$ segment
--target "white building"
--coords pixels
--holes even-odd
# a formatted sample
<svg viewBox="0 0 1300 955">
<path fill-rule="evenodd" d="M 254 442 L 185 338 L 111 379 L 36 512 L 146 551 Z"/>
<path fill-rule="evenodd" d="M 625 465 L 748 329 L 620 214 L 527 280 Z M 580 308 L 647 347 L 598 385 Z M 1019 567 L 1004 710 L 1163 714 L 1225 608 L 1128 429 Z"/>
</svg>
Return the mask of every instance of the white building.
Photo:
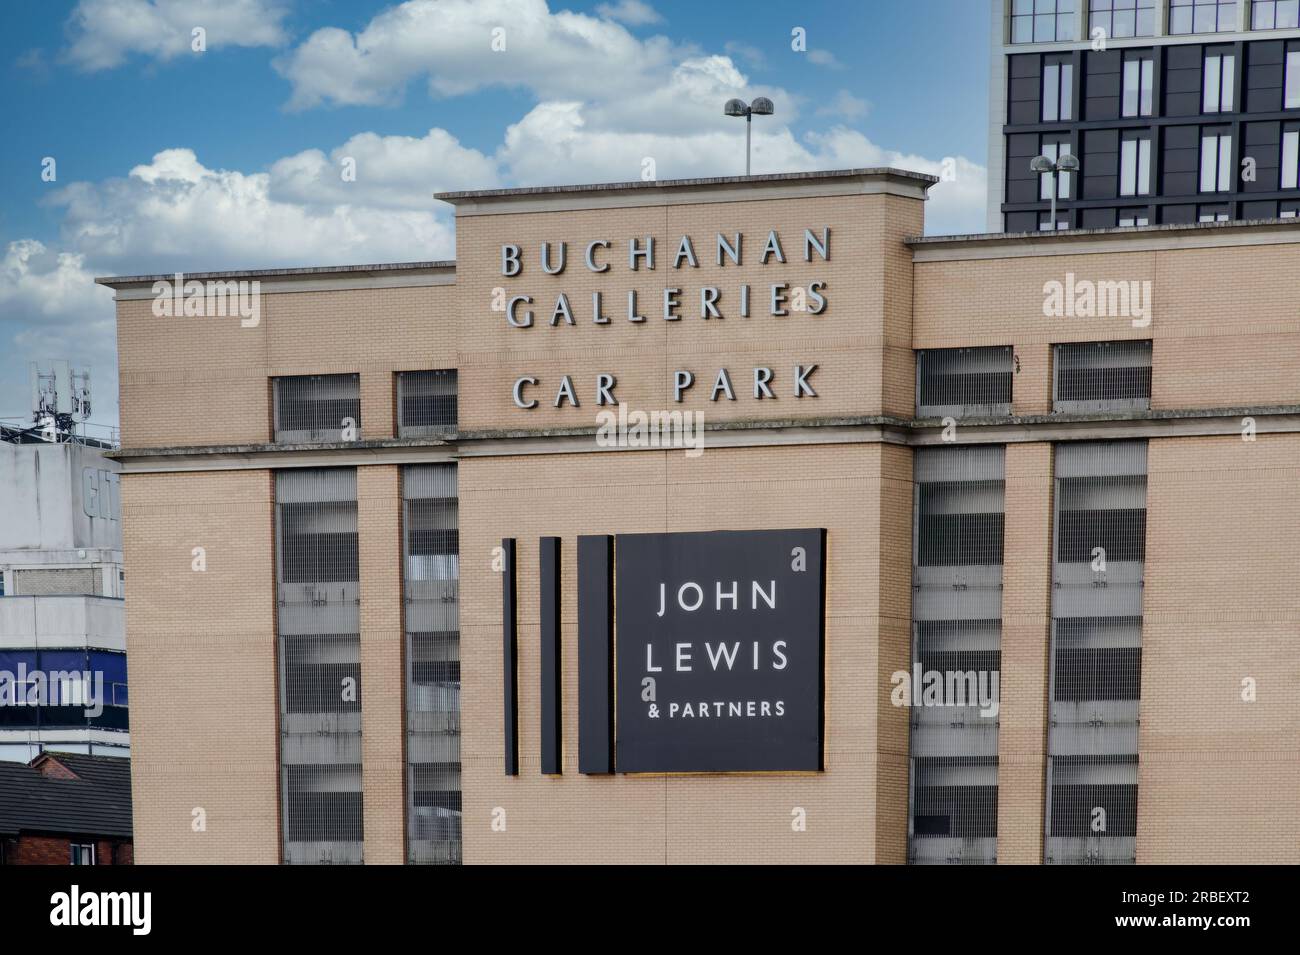
<svg viewBox="0 0 1300 955">
<path fill-rule="evenodd" d="M 117 463 L 103 456 L 109 444 L 59 433 L 53 443 L 37 432 L 0 425 L 0 759 L 29 761 L 43 750 L 129 756 L 127 681 L 124 630 L 122 548 Z"/>
</svg>

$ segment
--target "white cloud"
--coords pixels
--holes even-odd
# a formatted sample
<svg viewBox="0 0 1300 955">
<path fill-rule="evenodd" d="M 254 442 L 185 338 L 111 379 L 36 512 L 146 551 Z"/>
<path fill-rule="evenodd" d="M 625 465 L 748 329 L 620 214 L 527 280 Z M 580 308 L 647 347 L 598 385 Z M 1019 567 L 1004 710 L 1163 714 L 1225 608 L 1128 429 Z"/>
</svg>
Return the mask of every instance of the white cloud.
<svg viewBox="0 0 1300 955">
<path fill-rule="evenodd" d="M 719 123 L 689 131 L 614 132 L 591 120 L 589 111 L 578 102 L 542 103 L 507 130 L 504 146 L 498 155 L 508 171 L 507 179 L 520 184 L 555 184 L 557 169 L 563 169 L 565 182 L 596 182 L 640 179 L 643 159 L 653 158 L 657 179 L 734 175 L 744 171 L 744 133 L 739 122 L 729 127 Z M 754 127 L 753 168 L 756 173 L 885 166 L 943 176 L 944 161 L 882 148 L 857 131 L 839 125 L 826 132 L 808 134 L 801 143 L 786 125 L 763 126 L 759 120 Z M 932 234 L 982 231 L 986 183 L 985 169 L 963 157 L 953 157 L 951 165 L 955 178 L 932 186 L 926 212 L 928 232 Z"/>
<path fill-rule="evenodd" d="M 27 417 L 29 399 L 25 364 L 65 358 L 78 367 L 87 366 L 92 369 L 92 395 L 96 409 L 93 420 L 116 423 L 116 392 L 115 321 L 111 290 L 95 285 L 82 255 L 54 252 L 38 241 L 27 239 L 9 243 L 0 262 L 0 341 L 4 342 L 5 365 L 0 371 L 0 415 Z"/>
<path fill-rule="evenodd" d="M 728 41 L 724 43 L 724 52 L 730 56 L 741 59 L 753 67 L 762 67 L 766 61 L 765 55 L 758 47 L 738 41 Z"/>
<path fill-rule="evenodd" d="M 596 8 L 596 12 L 603 17 L 635 26 L 645 25 L 662 22 L 663 18 L 650 5 L 639 0 L 618 0 L 618 3 L 601 3 Z"/>
<path fill-rule="evenodd" d="M 430 195 L 423 203 L 402 208 L 386 208 L 359 190 L 356 202 L 324 195 L 301 201 L 312 193 L 301 154 L 269 174 L 205 168 L 191 149 L 171 149 L 158 153 L 151 163 L 133 168 L 127 178 L 75 184 L 60 191 L 51 202 L 64 208 L 63 235 L 67 245 L 93 262 L 98 270 L 164 272 L 168 271 L 450 258 L 455 247 L 451 228 Z M 298 202 L 277 198 L 272 194 L 275 181 L 300 194 Z"/>
<path fill-rule="evenodd" d="M 476 150 L 465 148 L 445 130 L 433 128 L 424 137 L 380 136 L 372 132 L 359 133 L 328 153 L 313 148 L 277 161 L 270 168 L 270 198 L 310 206 L 345 204 L 394 209 L 434 208 L 434 191 L 490 188 L 499 185 L 497 162 Z M 345 166 L 355 174 L 354 180 L 344 180 Z"/>
<path fill-rule="evenodd" d="M 433 95 L 458 95 L 491 86 L 517 86 L 530 89 L 543 98 L 584 98 L 591 95 L 611 97 L 634 91 L 654 82 L 655 75 L 671 70 L 673 46 L 665 37 L 655 37 L 642 41 L 611 20 L 565 11 L 551 13 L 545 0 L 409 0 L 376 16 L 356 35 L 335 27 L 320 29 L 275 63 L 294 88 L 288 107 L 298 109 L 321 105 L 388 105 L 396 102 L 410 81 L 424 76 Z M 494 32 L 500 30 L 505 49 L 493 50 Z"/>
<path fill-rule="evenodd" d="M 846 90 L 840 89 L 831 100 L 816 109 L 815 114 L 821 116 L 837 116 L 849 119 L 859 118 L 866 115 L 870 108 L 870 103 L 864 99 L 855 96 Z"/>
<path fill-rule="evenodd" d="M 833 54 L 826 50 L 822 49 L 814 49 L 807 52 L 808 59 L 814 64 L 834 69 L 841 69 L 844 67 Z"/>
<path fill-rule="evenodd" d="M 63 55 L 82 70 L 93 71 L 117 67 L 132 53 L 166 61 L 182 54 L 192 54 L 192 30 L 202 27 L 208 52 L 224 46 L 278 46 L 288 39 L 281 23 L 288 11 L 285 0 L 80 0 L 66 24 L 71 41 Z"/>
</svg>

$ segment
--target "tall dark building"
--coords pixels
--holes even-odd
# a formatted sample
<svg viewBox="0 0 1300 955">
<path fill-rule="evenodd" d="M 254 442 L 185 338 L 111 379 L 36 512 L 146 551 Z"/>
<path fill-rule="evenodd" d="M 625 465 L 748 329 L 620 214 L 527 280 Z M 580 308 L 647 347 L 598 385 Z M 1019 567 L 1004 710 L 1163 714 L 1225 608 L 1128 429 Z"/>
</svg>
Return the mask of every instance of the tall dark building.
<svg viewBox="0 0 1300 955">
<path fill-rule="evenodd" d="M 993 0 L 988 230 L 1014 232 L 1296 217 L 1300 210 L 1300 0 Z M 1080 161 L 1079 171 L 1059 173 L 1056 223 L 1051 222 L 1052 176 L 1032 171 L 1029 164 L 1038 155 L 1054 159 L 1069 152 Z"/>
</svg>

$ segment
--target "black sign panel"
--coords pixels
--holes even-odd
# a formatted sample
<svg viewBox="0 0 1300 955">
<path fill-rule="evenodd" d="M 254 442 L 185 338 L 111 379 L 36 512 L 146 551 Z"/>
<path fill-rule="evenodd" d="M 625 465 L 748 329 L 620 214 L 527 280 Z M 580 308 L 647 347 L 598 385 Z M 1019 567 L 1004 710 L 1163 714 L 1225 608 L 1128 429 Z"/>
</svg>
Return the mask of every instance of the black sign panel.
<svg viewBox="0 0 1300 955">
<path fill-rule="evenodd" d="M 617 772 L 720 772 L 815 771 L 823 769 L 824 529 L 618 535 L 616 542 L 617 690 Z"/>
</svg>

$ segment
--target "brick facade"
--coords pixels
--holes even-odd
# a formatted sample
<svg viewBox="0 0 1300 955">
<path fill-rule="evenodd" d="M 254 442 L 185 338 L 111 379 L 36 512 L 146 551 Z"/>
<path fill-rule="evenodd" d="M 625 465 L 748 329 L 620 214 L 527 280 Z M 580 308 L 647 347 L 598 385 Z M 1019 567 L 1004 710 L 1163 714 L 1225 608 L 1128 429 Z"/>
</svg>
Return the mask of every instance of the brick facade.
<svg viewBox="0 0 1300 955">
<path fill-rule="evenodd" d="M 1287 575 L 1297 562 L 1297 434 L 1193 434 L 1197 409 L 1255 409 L 1262 423 L 1300 402 L 1294 234 L 1244 246 L 1237 231 L 1188 230 L 1195 244 L 1153 229 L 1077 243 L 1056 235 L 1014 245 L 904 242 L 922 231 L 922 203 L 868 174 L 836 195 L 776 196 L 757 183 L 738 196 L 625 199 L 619 190 L 502 200 L 508 207 L 460 209 L 455 284 L 266 293 L 260 328 L 214 319 L 159 320 L 119 282 L 128 640 L 132 663 L 136 836 L 142 862 L 276 862 L 280 855 L 272 469 L 303 463 L 262 449 L 238 461 L 225 448 L 270 440 L 269 377 L 359 371 L 365 448 L 323 453 L 314 462 L 358 467 L 366 862 L 405 861 L 400 463 L 459 459 L 463 845 L 466 862 L 905 862 L 909 784 L 907 711 L 891 704 L 889 675 L 911 665 L 912 441 L 936 437 L 905 425 L 915 411 L 914 349 L 1009 344 L 1017 357 L 1012 413 L 1045 416 L 1051 408 L 1053 343 L 1148 338 L 1154 340 L 1153 408 L 1187 414 L 1150 439 L 1138 836 L 1139 862 L 1294 862 L 1300 746 L 1295 717 L 1300 606 Z M 582 776 L 577 771 L 575 540 L 579 534 L 807 526 L 828 528 L 826 772 L 812 775 Z M 959 428 L 959 440 L 1007 442 L 998 821 L 999 862 L 1039 863 L 1043 852 L 1053 516 L 1052 442 L 1072 438 L 1054 424 L 1033 424 L 1012 435 Z M 562 537 L 563 775 L 539 774 L 537 539 Z M 593 381 L 600 371 L 617 375 L 617 398 L 636 409 L 703 410 L 715 431 L 698 459 L 677 450 L 597 451 Z M 458 368 L 461 442 L 385 450 L 374 443 L 394 436 L 393 374 L 403 369 Z M 1072 272 L 1079 278 L 1152 282 L 1153 323 L 1044 316 L 1044 284 Z M 491 559 L 503 536 L 519 539 L 519 776 L 502 770 L 501 583 Z M 827 282 L 825 314 L 767 315 L 768 286 Z M 751 285 L 751 318 L 699 319 L 699 287 L 718 286 L 728 309 L 741 282 Z M 492 304 L 495 290 L 533 296 L 534 327 L 512 329 Z M 817 363 L 815 400 L 781 391 L 798 362 Z M 656 270 L 628 271 L 626 240 L 656 238 Z M 714 235 L 744 233 L 744 266 L 715 264 Z M 803 261 L 803 231 L 830 228 L 830 261 Z M 538 261 L 541 242 L 569 243 L 564 273 L 544 275 Z M 755 365 L 774 369 L 777 399 L 756 401 L 748 394 Z M 510 384 L 524 374 L 539 379 L 534 410 L 515 408 Z M 788 263 L 757 264 L 769 229 L 781 234 Z M 602 238 L 609 273 L 590 273 L 582 262 L 586 243 Z M 715 373 L 730 368 L 737 401 L 708 401 Z M 561 376 L 572 375 L 581 407 L 551 407 Z M 671 268 L 681 235 L 693 237 L 699 268 Z M 523 275 L 500 275 L 502 244 L 522 247 Z M 682 287 L 680 322 L 662 320 L 663 287 Z M 685 367 L 697 376 L 683 403 L 672 402 L 672 372 Z M 207 447 L 172 465 L 132 451 Z M 575 326 L 549 324 L 560 291 L 575 309 Z M 626 321 L 627 290 L 637 290 L 645 324 Z M 609 325 L 591 323 L 591 293 L 601 291 Z M 880 415 L 900 420 L 900 432 L 870 431 Z M 196 546 L 206 548 L 207 571 L 190 570 Z M 1256 680 L 1257 701 L 1241 701 L 1245 678 Z M 794 810 L 806 811 L 806 832 L 791 827 Z M 206 810 L 206 832 L 192 828 L 197 807 Z"/>
</svg>

